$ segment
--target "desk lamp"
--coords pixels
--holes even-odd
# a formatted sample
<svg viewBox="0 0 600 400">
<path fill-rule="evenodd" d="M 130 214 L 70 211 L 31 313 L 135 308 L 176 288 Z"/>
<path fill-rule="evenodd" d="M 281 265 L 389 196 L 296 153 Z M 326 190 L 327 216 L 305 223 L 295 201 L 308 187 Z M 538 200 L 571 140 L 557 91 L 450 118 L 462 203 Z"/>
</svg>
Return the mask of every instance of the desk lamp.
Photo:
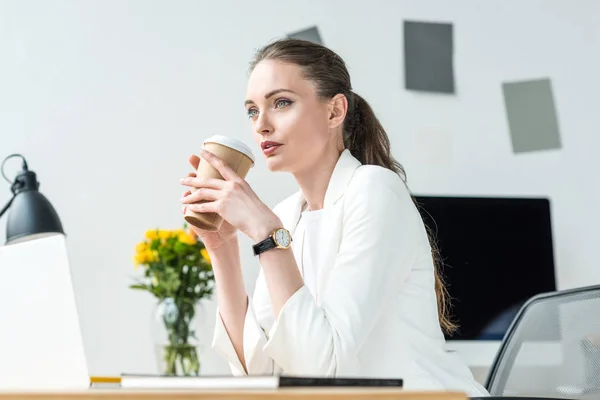
<svg viewBox="0 0 600 400">
<path fill-rule="evenodd" d="M 39 185 L 34 172 L 29 170 L 25 158 L 19 154 L 12 154 L 5 159 L 0 167 L 2 175 L 11 186 L 12 198 L 0 211 L 0 218 L 10 207 L 11 211 L 8 216 L 6 232 L 6 244 L 12 244 L 57 234 L 64 234 L 63 227 L 55 210 L 47 199 L 38 191 Z M 4 163 L 12 157 L 20 157 L 23 161 L 22 168 L 13 181 L 7 178 L 4 172 Z"/>
</svg>

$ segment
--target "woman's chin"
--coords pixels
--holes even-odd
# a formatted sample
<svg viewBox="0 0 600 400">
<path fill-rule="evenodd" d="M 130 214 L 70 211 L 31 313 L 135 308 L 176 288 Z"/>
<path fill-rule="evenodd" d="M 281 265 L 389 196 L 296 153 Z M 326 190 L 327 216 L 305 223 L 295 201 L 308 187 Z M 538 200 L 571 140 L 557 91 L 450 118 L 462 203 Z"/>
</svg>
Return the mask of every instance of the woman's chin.
<svg viewBox="0 0 600 400">
<path fill-rule="evenodd" d="M 285 163 L 281 162 L 284 161 L 278 156 L 270 156 L 272 157 L 267 157 L 266 162 L 267 167 L 270 171 L 275 172 L 285 172 Z"/>
<path fill-rule="evenodd" d="M 272 172 L 276 172 L 279 171 L 279 163 L 274 160 L 273 160 L 270 158 L 269 157 L 266 161 L 267 168 Z"/>
</svg>

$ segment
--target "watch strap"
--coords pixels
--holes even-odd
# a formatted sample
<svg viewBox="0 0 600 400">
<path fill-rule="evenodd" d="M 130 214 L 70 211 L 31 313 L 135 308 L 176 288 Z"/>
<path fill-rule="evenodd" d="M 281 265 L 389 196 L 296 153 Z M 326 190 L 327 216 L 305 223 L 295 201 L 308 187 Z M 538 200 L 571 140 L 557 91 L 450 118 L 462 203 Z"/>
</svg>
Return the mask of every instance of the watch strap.
<svg viewBox="0 0 600 400">
<path fill-rule="evenodd" d="M 269 235 L 269 237 L 262 241 L 254 245 L 253 246 L 254 254 L 255 256 L 260 254 L 266 251 L 277 247 L 276 243 L 273 237 Z"/>
</svg>

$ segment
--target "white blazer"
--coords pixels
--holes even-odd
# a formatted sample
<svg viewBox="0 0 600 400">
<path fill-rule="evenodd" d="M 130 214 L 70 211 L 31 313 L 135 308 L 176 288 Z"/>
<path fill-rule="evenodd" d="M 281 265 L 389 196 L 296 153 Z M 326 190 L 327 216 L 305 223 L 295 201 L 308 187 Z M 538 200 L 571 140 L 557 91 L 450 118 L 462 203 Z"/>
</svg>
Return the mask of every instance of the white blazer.
<svg viewBox="0 0 600 400">
<path fill-rule="evenodd" d="M 277 320 L 273 314 L 265 279 L 261 269 L 246 315 L 243 336 L 244 353 L 249 375 L 281 374 L 315 376 L 402 378 L 406 389 L 436 390 L 460 390 L 471 396 L 487 396 L 486 390 L 476 382 L 467 366 L 456 355 L 446 351 L 444 337 L 439 324 L 434 281 L 434 269 L 431 250 L 424 224 L 403 181 L 393 171 L 377 166 L 364 166 L 345 149 L 338 160 L 325 195 L 321 236 L 323 245 L 313 260 L 317 260 L 317 287 L 315 298 L 304 285 L 284 305 Z M 221 319 L 218 310 L 212 346 L 228 362 L 234 375 L 245 374 Z M 288 230 L 293 234 L 306 201 L 300 191 L 277 205 L 274 210 Z"/>
</svg>

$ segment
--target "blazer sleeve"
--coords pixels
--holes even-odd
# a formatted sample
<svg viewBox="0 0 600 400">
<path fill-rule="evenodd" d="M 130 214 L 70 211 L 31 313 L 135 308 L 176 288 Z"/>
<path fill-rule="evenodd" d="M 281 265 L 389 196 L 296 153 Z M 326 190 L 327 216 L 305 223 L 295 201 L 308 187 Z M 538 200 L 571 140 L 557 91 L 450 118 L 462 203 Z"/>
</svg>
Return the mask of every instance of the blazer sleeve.
<svg viewBox="0 0 600 400">
<path fill-rule="evenodd" d="M 407 277 L 418 247 L 422 245 L 421 220 L 406 187 L 398 176 L 371 170 L 360 178 L 354 177 L 345 194 L 341 244 L 325 290 L 322 294 L 320 305 L 316 304 L 306 286 L 301 287 L 284 305 L 269 333 L 269 338 L 264 348 L 267 355 L 288 374 L 305 375 L 335 376 L 339 365 L 351 365 L 387 301 Z"/>
<path fill-rule="evenodd" d="M 216 314 L 216 322 L 213 337 L 212 348 L 228 362 L 231 371 L 234 376 L 253 375 L 269 375 L 277 373 L 280 369 L 274 364 L 273 360 L 263 349 L 268 339 L 267 333 L 273 325 L 274 318 L 266 284 L 262 270 L 260 270 L 256 283 L 254 294 L 249 300 L 244 324 L 243 341 L 244 355 L 248 372 L 245 371 L 222 321 L 218 307 Z"/>
<path fill-rule="evenodd" d="M 244 357 L 246 362 L 247 374 L 244 369 L 222 321 L 218 307 L 216 311 L 216 322 L 213 335 L 212 348 L 227 361 L 234 376 L 251 375 L 264 375 L 279 374 L 282 370 L 264 350 L 269 337 L 269 333 L 274 323 L 274 315 L 264 274 L 261 267 L 257 278 L 253 295 L 249 299 L 244 325 L 243 338 Z M 298 193 L 290 196 L 274 207 L 273 211 L 279 215 L 292 204 L 298 201 Z"/>
</svg>

